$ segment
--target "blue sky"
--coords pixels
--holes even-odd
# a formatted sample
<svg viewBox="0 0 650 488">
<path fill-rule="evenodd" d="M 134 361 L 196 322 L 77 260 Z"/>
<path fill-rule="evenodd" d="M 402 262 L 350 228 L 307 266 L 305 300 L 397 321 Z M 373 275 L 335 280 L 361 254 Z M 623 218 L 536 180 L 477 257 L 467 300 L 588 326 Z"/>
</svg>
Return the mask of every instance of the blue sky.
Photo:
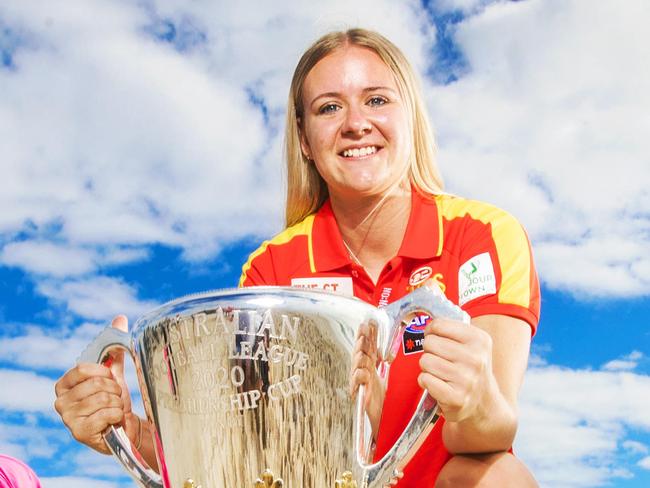
<svg viewBox="0 0 650 488">
<path fill-rule="evenodd" d="M 544 487 L 650 487 L 650 160 L 650 94 L 650 36 L 643 22 L 650 13 L 647 1 L 626 2 L 441 0 L 425 3 L 410 0 L 332 1 L 317 6 L 294 2 L 181 2 L 177 0 L 73 0 L 56 6 L 32 0 L 12 0 L 0 3 L 0 366 L 0 451 L 29 461 L 49 488 L 133 486 L 114 461 L 75 444 L 52 410 L 54 382 L 113 315 L 126 312 L 132 321 L 155 305 L 189 292 L 234 286 L 247 253 L 282 227 L 281 136 L 290 74 L 304 46 L 329 29 L 359 25 L 382 31 L 405 51 L 423 77 L 423 86 L 439 145 L 439 162 L 449 191 L 499 205 L 514 214 L 530 232 L 543 289 L 542 316 L 521 398 L 521 424 L 515 447 Z"/>
</svg>

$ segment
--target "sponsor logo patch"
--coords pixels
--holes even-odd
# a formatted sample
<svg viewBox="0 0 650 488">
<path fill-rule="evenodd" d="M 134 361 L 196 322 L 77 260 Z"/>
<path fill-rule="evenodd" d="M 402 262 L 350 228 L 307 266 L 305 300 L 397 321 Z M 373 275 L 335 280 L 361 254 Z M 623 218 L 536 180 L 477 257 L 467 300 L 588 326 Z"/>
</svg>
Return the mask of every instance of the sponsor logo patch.
<svg viewBox="0 0 650 488">
<path fill-rule="evenodd" d="M 353 285 L 351 277 L 310 277 L 308 278 L 293 278 L 291 281 L 291 286 L 300 288 L 315 289 L 332 292 L 347 296 L 353 296 Z"/>
<path fill-rule="evenodd" d="M 444 294 L 446 287 L 443 281 L 444 279 L 443 274 L 438 272 L 435 274 L 430 266 L 422 266 L 411 273 L 406 290 L 409 293 L 422 286 L 429 280 L 433 280 L 440 288 Z"/>
<path fill-rule="evenodd" d="M 424 331 L 431 318 L 428 314 L 417 314 L 410 322 L 405 329 L 402 342 L 403 342 L 403 353 L 406 355 L 417 353 L 423 351 Z"/>
<path fill-rule="evenodd" d="M 464 263 L 459 269 L 458 279 L 459 301 L 459 306 L 481 296 L 496 294 L 496 280 L 492 261 L 488 252 L 486 252 L 475 256 Z"/>
<path fill-rule="evenodd" d="M 424 266 L 414 270 L 409 279 L 409 286 L 416 287 L 424 283 L 433 273 L 432 268 L 428 266 Z"/>
</svg>

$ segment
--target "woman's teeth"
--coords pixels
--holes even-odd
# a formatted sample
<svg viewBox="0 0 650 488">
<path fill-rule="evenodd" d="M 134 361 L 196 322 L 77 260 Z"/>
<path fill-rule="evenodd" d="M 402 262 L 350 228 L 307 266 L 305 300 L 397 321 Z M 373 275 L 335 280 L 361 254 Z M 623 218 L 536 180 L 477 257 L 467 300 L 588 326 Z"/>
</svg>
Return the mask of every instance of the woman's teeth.
<svg viewBox="0 0 650 488">
<path fill-rule="evenodd" d="M 360 157 L 369 155 L 377 152 L 377 146 L 368 146 L 368 147 L 349 149 L 343 151 L 343 157 Z"/>
</svg>

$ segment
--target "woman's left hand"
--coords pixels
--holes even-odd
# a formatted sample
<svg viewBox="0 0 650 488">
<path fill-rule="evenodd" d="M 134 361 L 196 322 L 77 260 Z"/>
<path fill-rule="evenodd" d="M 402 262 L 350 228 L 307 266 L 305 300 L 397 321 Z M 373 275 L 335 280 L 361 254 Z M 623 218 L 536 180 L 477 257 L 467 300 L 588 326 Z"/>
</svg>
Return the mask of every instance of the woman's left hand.
<svg viewBox="0 0 650 488">
<path fill-rule="evenodd" d="M 492 368 L 493 343 L 490 334 L 478 327 L 436 317 L 426 327 L 422 355 L 419 362 L 422 371 L 418 378 L 419 384 L 437 401 L 445 420 L 453 422 L 461 422 L 466 419 L 482 415 L 490 401 L 499 390 Z"/>
</svg>

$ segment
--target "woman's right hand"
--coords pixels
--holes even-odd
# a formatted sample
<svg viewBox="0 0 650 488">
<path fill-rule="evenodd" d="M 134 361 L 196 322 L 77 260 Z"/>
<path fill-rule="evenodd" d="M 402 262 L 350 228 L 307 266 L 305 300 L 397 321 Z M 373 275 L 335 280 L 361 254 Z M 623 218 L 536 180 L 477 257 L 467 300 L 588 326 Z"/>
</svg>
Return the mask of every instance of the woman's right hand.
<svg viewBox="0 0 650 488">
<path fill-rule="evenodd" d="M 142 440 L 140 436 L 149 429 L 141 429 L 140 420 L 132 411 L 130 394 L 124 376 L 124 352 L 118 352 L 113 355 L 113 360 L 109 367 L 100 364 L 82 363 L 67 371 L 57 382 L 55 386 L 56 397 L 55 408 L 75 439 L 101 453 L 111 454 L 103 439 L 102 434 L 109 426 L 119 424 L 123 426 L 129 439 L 135 444 L 140 444 Z M 126 316 L 119 315 L 112 322 L 112 326 L 125 332 L 129 330 Z"/>
<path fill-rule="evenodd" d="M 357 334 L 357 339 L 352 355 L 352 363 L 350 377 L 350 394 L 355 397 L 361 384 L 365 386 L 365 407 L 372 429 L 373 438 L 375 438 L 378 431 L 385 394 L 385 389 L 382 381 L 377 372 L 377 367 L 379 360 L 379 355 L 377 347 L 377 327 L 364 322 L 359 328 Z"/>
</svg>

